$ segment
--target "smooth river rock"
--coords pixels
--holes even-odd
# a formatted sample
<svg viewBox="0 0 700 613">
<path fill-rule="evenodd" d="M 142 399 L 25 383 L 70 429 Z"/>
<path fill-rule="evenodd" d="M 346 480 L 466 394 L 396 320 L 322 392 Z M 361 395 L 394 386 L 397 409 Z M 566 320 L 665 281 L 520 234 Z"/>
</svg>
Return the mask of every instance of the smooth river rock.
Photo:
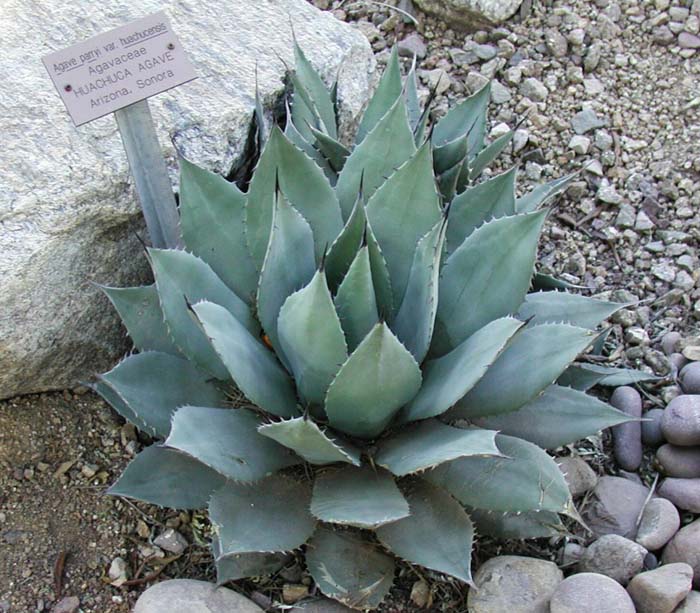
<svg viewBox="0 0 700 613">
<path fill-rule="evenodd" d="M 692 363 L 685 365 L 680 372 L 679 377 L 679 381 L 682 389 L 685 394 L 700 394 L 700 362 L 692 362 Z"/>
<path fill-rule="evenodd" d="M 700 592 L 696 591 L 690 591 L 683 602 L 675 609 L 674 613 L 700 613 Z"/>
<path fill-rule="evenodd" d="M 632 539 L 636 533 L 636 521 L 650 490 L 641 484 L 621 477 L 603 476 L 599 480 L 588 503 L 583 510 L 584 519 L 593 532 L 599 536 L 607 534 L 616 534 Z"/>
<path fill-rule="evenodd" d="M 684 446 L 700 445 L 700 395 L 681 395 L 674 398 L 665 409 L 661 424 L 663 434 L 667 441 L 673 444 Z"/>
<path fill-rule="evenodd" d="M 471 613 L 493 613 L 497 611 L 512 613 L 548 613 L 550 597 L 563 578 L 563 573 L 554 563 L 533 558 L 517 556 L 497 556 L 482 564 L 474 576 L 475 589 L 470 589 L 468 596 L 468 608 Z"/>
<path fill-rule="evenodd" d="M 681 509 L 696 513 L 700 513 L 700 478 L 687 479 L 670 477 L 663 480 L 659 486 L 657 491 L 658 495 L 669 500 L 674 504 Z"/>
<path fill-rule="evenodd" d="M 635 607 L 627 591 L 617 582 L 606 576 L 593 573 L 579 573 L 569 577 L 560 584 L 552 596 L 550 604 L 550 613 L 635 613 Z M 504 608 L 503 613 L 507 612 Z"/>
<path fill-rule="evenodd" d="M 643 451 L 642 444 L 641 421 L 631 421 L 612 427 L 614 446 L 614 456 L 619 466 L 625 470 L 636 471 L 641 464 Z M 610 404 L 631 417 L 641 418 L 642 410 L 642 401 L 639 392 L 631 386 L 622 386 L 615 389 L 610 400 Z"/>
<path fill-rule="evenodd" d="M 522 0 L 414 0 L 415 4 L 425 11 L 436 15 L 446 20 L 451 25 L 471 29 L 476 29 L 490 22 L 497 23 L 504 21 L 513 15 L 520 7 Z"/>
<path fill-rule="evenodd" d="M 598 480 L 598 476 L 585 460 L 578 456 L 568 456 L 566 457 L 556 458 L 556 462 L 564 476 L 569 487 L 571 494 L 575 497 L 583 495 L 595 487 Z"/>
<path fill-rule="evenodd" d="M 638 613 L 672 613 L 675 609 L 686 597 L 692 586 L 693 569 L 686 563 L 675 563 L 662 566 L 656 569 L 639 574 L 632 579 L 627 589 L 636 607 Z"/>
<path fill-rule="evenodd" d="M 686 478 L 700 478 L 700 447 L 684 447 L 667 444 L 660 446 L 656 453 L 656 460 L 662 472 L 671 477 Z"/>
<path fill-rule="evenodd" d="M 657 551 L 667 544 L 680 528 L 680 516 L 677 509 L 673 503 L 663 498 L 651 498 L 645 507 L 641 517 L 635 541 L 650 551 Z"/>
<path fill-rule="evenodd" d="M 368 41 L 360 32 L 302 0 L 244 0 L 181 2 L 174 0 L 123 0 L 106 10 L 103 2 L 46 0 L 38 7 L 23 0 L 3 1 L 0 72 L 6 76 L 0 94 L 0 130 L 9 146 L 0 148 L 3 188 L 0 192 L 0 398 L 75 385 L 80 380 L 109 367 L 129 346 L 111 304 L 91 282 L 125 286 L 149 281 L 148 267 L 135 233 L 145 232 L 114 117 L 108 116 L 75 129 L 39 58 L 42 54 L 57 50 L 156 11 L 166 11 L 200 78 L 149 100 L 173 185 L 178 181 L 174 143 L 188 159 L 227 175 L 234 169 L 244 149 L 254 106 L 256 65 L 261 95 L 266 109 L 279 105 L 284 89 L 285 65 L 294 65 L 291 20 L 301 47 L 328 83 L 339 74 L 338 95 L 344 126 L 352 125 L 366 100 L 374 77 L 375 61 Z"/>
<path fill-rule="evenodd" d="M 583 572 L 598 573 L 610 577 L 622 585 L 626 585 L 633 576 L 642 571 L 647 550 L 637 543 L 618 535 L 604 535 L 588 546 L 581 559 L 578 566 L 579 570 Z"/>
<path fill-rule="evenodd" d="M 643 418 L 648 421 L 641 422 L 641 431 L 643 444 L 650 447 L 657 447 L 665 441 L 661 427 L 661 421 L 665 410 L 658 408 L 653 408 L 643 414 Z"/>
<path fill-rule="evenodd" d="M 139 598 L 132 613 L 263 613 L 262 609 L 243 596 L 229 589 L 205 582 L 186 579 L 174 579 L 158 583 L 147 589 Z"/>
<path fill-rule="evenodd" d="M 677 533 L 664 549 L 662 560 L 664 564 L 668 564 L 678 562 L 684 562 L 688 564 L 692 567 L 694 572 L 693 581 L 693 585 L 696 589 L 700 589 L 700 518 L 680 529 Z"/>
</svg>

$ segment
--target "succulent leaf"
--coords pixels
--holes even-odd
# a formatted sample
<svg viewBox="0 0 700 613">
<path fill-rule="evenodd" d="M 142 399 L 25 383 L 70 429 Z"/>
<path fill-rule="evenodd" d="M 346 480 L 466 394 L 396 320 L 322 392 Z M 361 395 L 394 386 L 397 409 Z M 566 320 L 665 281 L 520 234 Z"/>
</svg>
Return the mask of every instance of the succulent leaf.
<svg viewBox="0 0 700 613">
<path fill-rule="evenodd" d="M 99 286 L 115 307 L 126 329 L 136 348 L 141 351 L 152 350 L 177 355 L 181 355 L 177 348 L 173 343 L 166 325 L 155 285 L 139 287 L 121 288 Z"/>
<path fill-rule="evenodd" d="M 378 323 L 359 345 L 341 368 L 328 390 L 325 405 L 325 410 L 331 425 L 342 432 L 361 438 L 371 438 L 380 434 L 401 407 L 413 398 L 421 385 L 421 375 L 420 370 L 412 355 L 404 348 L 385 323 Z"/>
<path fill-rule="evenodd" d="M 311 495 L 310 486 L 283 475 L 274 475 L 254 484 L 242 484 L 229 481 L 212 495 L 209 505 L 209 514 L 219 538 L 220 556 L 245 553 L 280 552 L 290 551 L 301 546 L 314 532 L 316 521 L 308 511 Z"/>
<path fill-rule="evenodd" d="M 336 117 L 334 104 L 328 89 L 318 74 L 309 61 L 301 48 L 295 40 L 294 45 L 295 62 L 296 70 L 295 74 L 299 83 L 308 94 L 321 120 L 323 128 L 327 134 L 333 138 L 337 138 Z"/>
<path fill-rule="evenodd" d="M 101 381 L 110 387 L 138 418 L 149 434 L 159 437 L 166 437 L 170 431 L 171 417 L 176 408 L 187 404 L 196 403 L 219 405 L 225 401 L 225 395 L 219 388 L 210 382 L 209 377 L 186 360 L 169 354 L 151 351 L 129 356 L 110 371 L 100 377 Z"/>
<path fill-rule="evenodd" d="M 581 371 L 599 376 L 597 383 L 604 386 L 615 387 L 627 385 L 633 385 L 641 382 L 658 380 L 660 378 L 653 374 L 635 369 L 615 368 L 597 364 L 591 364 L 587 363 L 573 365 L 570 369 L 577 369 L 581 374 Z M 567 385 L 569 384 L 558 381 L 561 385 Z"/>
<path fill-rule="evenodd" d="M 262 435 L 270 438 L 290 449 L 309 463 L 323 465 L 335 462 L 346 462 L 360 467 L 360 450 L 349 443 L 339 438 L 331 438 L 328 433 L 311 420 L 303 417 L 291 419 L 259 426 L 258 431 Z"/>
<path fill-rule="evenodd" d="M 433 154 L 435 162 L 435 173 L 439 175 L 444 173 L 455 166 L 460 166 L 466 158 L 468 150 L 468 141 L 467 134 L 463 134 L 452 141 L 448 142 L 441 146 L 435 146 L 433 150 Z"/>
<path fill-rule="evenodd" d="M 249 577 L 269 575 L 274 573 L 281 569 L 290 556 L 283 553 L 250 553 L 221 555 L 221 547 L 218 535 L 214 534 L 211 542 L 212 552 L 214 556 L 217 574 L 217 585 Z"/>
<path fill-rule="evenodd" d="M 184 158 L 180 158 L 180 196 L 179 205 L 182 236 L 186 249 L 207 263 L 222 281 L 249 305 L 253 303 L 257 284 L 258 272 L 247 246 L 245 234 L 245 196 L 236 186 L 219 175 L 201 168 Z"/>
<path fill-rule="evenodd" d="M 367 217 L 373 233 L 382 251 L 389 271 L 394 305 L 400 305 L 407 285 L 414 253 L 418 242 L 442 218 L 438 194 L 435 187 L 432 170 L 432 157 L 430 147 L 427 142 L 404 164 L 383 183 L 368 200 L 366 207 Z"/>
<path fill-rule="evenodd" d="M 291 122 L 296 130 L 303 140 L 311 145 L 315 141 L 311 129 L 312 127 L 318 129 L 321 127 L 321 121 L 317 111 L 313 106 L 309 94 L 303 87 L 297 75 L 290 73 L 290 79 L 294 87 L 291 96 L 291 111 L 288 115 L 288 119 L 287 126 Z M 294 142 L 295 138 L 289 138 Z"/>
<path fill-rule="evenodd" d="M 337 173 L 332 167 L 327 157 L 310 142 L 306 140 L 294 123 L 291 117 L 291 111 L 287 110 L 288 118 L 284 132 L 286 138 L 295 146 L 304 152 L 308 156 L 321 168 L 331 185 L 334 185 L 337 180 Z"/>
<path fill-rule="evenodd" d="M 469 179 L 473 180 L 479 177 L 483 171 L 505 148 L 512 140 L 514 133 L 512 130 L 507 133 L 499 137 L 479 152 L 472 161 L 469 166 Z"/>
<path fill-rule="evenodd" d="M 352 212 L 343 229 L 330 247 L 325 262 L 325 266 L 329 287 L 334 294 L 346 274 L 363 242 L 366 225 L 366 216 L 362 194 L 359 194 L 354 206 Z"/>
<path fill-rule="evenodd" d="M 122 417 L 142 431 L 155 436 L 155 430 L 148 425 L 145 421 L 140 418 L 112 387 L 98 378 L 93 382 L 88 383 L 85 385 L 98 394 Z"/>
<path fill-rule="evenodd" d="M 564 477 L 556 463 L 542 450 L 534 444 L 510 436 L 496 435 L 496 444 L 504 456 L 465 457 L 441 465 L 425 474 L 425 478 L 436 485 L 443 487 L 464 505 L 495 511 L 515 512 L 538 511 L 549 511 L 557 513 L 574 513 L 570 493 Z"/>
<path fill-rule="evenodd" d="M 488 222 L 475 231 L 451 254 L 442 270 L 436 323 L 431 354 L 438 357 L 447 353 L 487 323 L 495 318 L 515 313 L 522 302 L 530 283 L 539 234 L 545 217 L 544 211 L 532 214 L 505 217 Z"/>
<path fill-rule="evenodd" d="M 394 47 L 376 90 L 369 102 L 358 127 L 355 144 L 359 145 L 377 125 L 393 106 L 402 93 L 402 86 L 398 54 L 398 49 Z"/>
<path fill-rule="evenodd" d="M 609 405 L 581 391 L 552 384 L 541 394 L 516 411 L 509 413 L 479 418 L 472 421 L 477 425 L 498 430 L 504 434 L 514 436 L 533 443 L 545 449 L 552 449 L 569 444 L 595 434 L 602 430 L 634 419 Z"/>
<path fill-rule="evenodd" d="M 378 546 L 363 539 L 358 535 L 319 526 L 308 544 L 306 555 L 307 567 L 315 582 L 323 594 L 340 602 L 351 608 L 362 610 L 377 608 L 392 587 L 395 568 L 393 559 L 381 551 Z"/>
<path fill-rule="evenodd" d="M 200 324 L 237 386 L 249 400 L 270 413 L 283 417 L 298 415 L 296 393 L 291 379 L 275 358 L 273 354 L 245 329 L 238 320 L 222 307 L 213 303 L 203 302 L 192 307 Z"/>
<path fill-rule="evenodd" d="M 560 193 L 567 188 L 576 177 L 578 173 L 573 173 L 538 186 L 523 196 L 516 200 L 515 208 L 518 213 L 527 213 L 532 212 L 540 208 L 546 201 Z"/>
<path fill-rule="evenodd" d="M 515 214 L 515 183 L 517 168 L 514 167 L 508 171 L 480 183 L 462 192 L 451 201 L 449 212 L 449 222 L 447 232 L 447 251 L 450 255 L 461 245 L 464 239 L 484 223 L 493 219 L 506 216 L 511 216 Z"/>
<path fill-rule="evenodd" d="M 289 366 L 279 343 L 277 326 L 280 309 L 289 296 L 306 285 L 313 277 L 316 267 L 314 256 L 314 242 L 311 228 L 301 215 L 282 196 L 278 196 L 274 211 L 273 225 L 262 271 L 260 276 L 257 297 L 257 311 L 259 320 L 281 360 Z"/>
<path fill-rule="evenodd" d="M 375 528 L 408 516 L 409 506 L 389 473 L 366 466 L 362 467 L 345 466 L 337 469 L 330 469 L 318 475 L 315 480 L 311 504 L 311 513 L 321 521 L 364 528 Z"/>
<path fill-rule="evenodd" d="M 401 431 L 379 442 L 377 452 L 374 459 L 376 464 L 387 469 L 397 476 L 403 476 L 428 469 L 461 457 L 481 455 L 502 455 L 495 443 L 496 432 L 489 430 L 456 428 L 442 423 L 436 420 L 427 420 Z"/>
<path fill-rule="evenodd" d="M 407 517 L 377 529 L 377 537 L 386 547 L 398 556 L 408 561 L 457 578 L 472 585 L 471 566 L 471 555 L 474 532 L 472 521 L 463 507 L 446 491 L 417 478 L 406 489 L 406 496 L 412 513 Z"/>
<path fill-rule="evenodd" d="M 591 331 L 566 324 L 541 324 L 524 330 L 514 338 L 512 342 L 481 379 L 447 415 L 451 418 L 470 418 L 493 415 L 515 411 L 534 398 L 561 375 L 566 368 L 594 339 L 594 335 Z"/>
<path fill-rule="evenodd" d="M 297 385 L 298 392 L 306 402 L 316 406 L 322 406 L 329 385 L 348 356 L 348 351 L 343 330 L 328 287 L 324 271 L 319 269 L 306 287 L 288 297 L 280 310 L 277 326 L 280 345 L 288 361 Z"/>
<path fill-rule="evenodd" d="M 452 141 L 461 136 L 469 134 L 469 141 L 468 152 L 472 155 L 483 146 L 483 139 L 485 131 L 485 121 L 486 111 L 490 97 L 490 84 L 488 84 L 472 95 L 450 109 L 447 113 L 434 127 L 431 139 L 435 147 L 442 146 Z"/>
<path fill-rule="evenodd" d="M 585 392 L 592 388 L 605 378 L 605 374 L 593 371 L 586 368 L 587 364 L 575 363 L 569 366 L 560 376 L 555 383 L 561 386 L 566 387 Z"/>
<path fill-rule="evenodd" d="M 195 256 L 184 251 L 148 249 L 161 305 L 170 334 L 179 350 L 202 369 L 222 380 L 228 379 L 228 372 L 211 346 L 201 329 L 191 317 L 189 305 L 202 300 L 209 300 L 218 304 L 227 309 L 252 335 L 257 335 L 259 327 L 252 315 L 248 305 L 231 290 L 225 284 L 204 261 Z"/>
<path fill-rule="evenodd" d="M 185 452 L 229 479 L 245 482 L 255 481 L 286 467 L 300 463 L 300 459 L 288 449 L 268 438 L 259 435 L 258 428 L 262 422 L 261 418 L 246 409 L 227 409 L 192 406 L 185 406 L 178 409 L 174 415 L 170 434 L 165 443 L 168 446 Z"/>
<path fill-rule="evenodd" d="M 501 539 L 529 539 L 554 537 L 566 534 L 566 529 L 558 514 L 546 511 L 505 513 L 467 507 L 467 511 L 474 524 L 479 535 L 483 535 Z"/>
<path fill-rule="evenodd" d="M 421 107 L 418 94 L 416 71 L 416 59 L 414 55 L 413 62 L 405 80 L 403 96 L 404 95 L 408 118 L 410 127 L 412 131 L 416 136 L 415 142 L 417 146 L 420 146 L 422 139 L 422 134 L 417 134 L 420 126 L 423 115 L 423 110 Z"/>
<path fill-rule="evenodd" d="M 334 172 L 338 173 L 341 171 L 350 152 L 347 148 L 335 139 L 320 131 L 312 127 L 311 130 L 312 134 L 315 139 L 315 145 L 323 156 L 325 156 Z"/>
<path fill-rule="evenodd" d="M 444 172 L 437 176 L 437 183 L 443 202 L 451 202 L 455 196 L 458 188 L 458 183 L 464 168 L 465 168 L 466 158 L 465 158 Z"/>
<path fill-rule="evenodd" d="M 411 266 L 405 292 L 396 316 L 392 323 L 392 329 L 399 339 L 412 354 L 418 363 L 422 362 L 428 352 L 434 328 L 438 297 L 438 283 L 440 271 L 440 261 L 443 252 L 447 220 L 444 218 L 439 220 L 427 234 L 419 240 L 414 250 L 413 262 Z"/>
<path fill-rule="evenodd" d="M 272 129 L 270 144 L 273 149 L 278 172 L 279 187 L 287 200 L 304 218 L 313 231 L 316 259 L 318 263 L 325 252 L 326 247 L 335 239 L 343 226 L 340 209 L 337 197 L 324 174 L 314 161 L 287 139 L 278 127 Z"/>
<path fill-rule="evenodd" d="M 369 252 L 369 248 L 365 245 L 358 252 L 345 277 L 339 287 L 335 299 L 335 306 L 347 340 L 348 350 L 352 353 L 379 320 L 378 310 L 373 283 Z"/>
<path fill-rule="evenodd" d="M 369 224 L 365 226 L 365 236 L 369 254 L 372 277 L 377 305 L 380 316 L 384 319 L 391 319 L 394 313 L 393 296 L 390 272 L 380 246 Z"/>
<path fill-rule="evenodd" d="M 483 376 L 505 348 L 512 337 L 522 328 L 523 324 L 514 318 L 507 317 L 494 320 L 476 332 L 447 354 L 434 360 L 429 361 L 423 365 L 423 384 L 417 395 L 402 411 L 399 417 L 402 422 L 418 420 L 439 415 L 446 411 L 472 389 Z"/>
<path fill-rule="evenodd" d="M 195 459 L 176 450 L 152 444 L 139 453 L 129 464 L 115 484 L 106 493 L 115 496 L 121 496 L 138 500 L 164 507 L 179 509 L 200 509 L 206 507 L 212 493 L 223 485 L 225 481 L 223 476 Z"/>
<path fill-rule="evenodd" d="M 594 329 L 614 313 L 629 305 L 588 298 L 579 295 L 556 291 L 557 292 L 538 292 L 527 294 L 518 312 L 518 317 L 524 320 L 531 319 L 532 324 L 566 322 L 583 328 Z"/>
<path fill-rule="evenodd" d="M 405 104 L 402 97 L 399 97 L 391 108 L 377 124 L 362 142 L 354 148 L 347 160 L 339 176 L 336 188 L 344 219 L 349 217 L 361 186 L 368 197 L 402 164 L 412 156 L 416 150 L 413 134 L 408 123 Z"/>
</svg>

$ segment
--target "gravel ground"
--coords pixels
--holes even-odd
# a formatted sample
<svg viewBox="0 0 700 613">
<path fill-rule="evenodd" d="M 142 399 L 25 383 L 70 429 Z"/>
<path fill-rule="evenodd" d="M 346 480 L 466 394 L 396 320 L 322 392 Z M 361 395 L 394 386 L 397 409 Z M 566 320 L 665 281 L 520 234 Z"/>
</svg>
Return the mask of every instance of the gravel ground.
<svg viewBox="0 0 700 613">
<path fill-rule="evenodd" d="M 368 36 L 381 62 L 396 41 L 406 56 L 418 51 L 423 88 L 438 87 L 437 114 L 445 112 L 449 100 L 461 98 L 495 76 L 491 115 L 495 134 L 521 120 L 513 151 L 502 157 L 502 166 L 519 163 L 522 189 L 535 182 L 580 170 L 579 177 L 559 203 L 549 221 L 540 252 L 540 269 L 587 288 L 588 294 L 641 303 L 639 307 L 617 313 L 608 343 L 607 360 L 664 374 L 669 372 L 668 360 L 658 349 L 662 333 L 676 329 L 687 338 L 699 335 L 700 297 L 697 251 L 700 228 L 700 53 L 689 47 L 700 29 L 700 2 L 582 0 L 537 4 L 523 17 L 490 32 L 464 33 L 415 10 L 418 26 L 374 2 L 316 0 L 312 3 L 361 29 Z M 82 612 L 127 612 L 149 577 L 211 577 L 210 557 L 195 541 L 206 536 L 206 522 L 195 514 L 179 514 L 110 499 L 102 494 L 143 442 L 90 392 L 28 396 L 0 404 L 0 613 L 49 611 L 60 597 L 79 596 Z M 280 601 L 283 582 L 305 583 L 301 567 L 292 563 L 281 578 L 265 583 L 243 582 L 236 588 L 263 600 Z M 546 543 L 495 545 L 483 542 L 476 549 L 477 562 L 503 552 L 554 558 L 558 552 Z M 428 581 L 434 593 L 430 611 L 465 611 L 464 590 L 448 582 Z M 408 596 L 419 576 L 406 566 L 384 611 L 418 611 Z M 177 556 L 154 545 L 153 540 L 167 527 L 176 529 L 193 545 Z M 615 472 L 603 441 L 587 443 L 586 456 L 599 472 Z M 671 380 L 646 388 L 646 407 L 663 404 L 678 392 Z M 410 12 L 410 1 L 392 1 Z"/>
</svg>

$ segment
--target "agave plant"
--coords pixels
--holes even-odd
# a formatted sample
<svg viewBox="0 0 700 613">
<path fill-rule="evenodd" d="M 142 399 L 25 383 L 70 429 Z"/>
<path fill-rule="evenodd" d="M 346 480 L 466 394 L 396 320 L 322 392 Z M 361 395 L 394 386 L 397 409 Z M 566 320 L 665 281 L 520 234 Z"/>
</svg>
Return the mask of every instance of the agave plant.
<svg viewBox="0 0 700 613">
<path fill-rule="evenodd" d="M 597 326 L 622 305 L 557 291 L 530 291 L 556 282 L 533 274 L 538 238 L 548 212 L 541 205 L 568 184 L 569 177 L 544 185 L 516 199 L 515 169 L 478 181 L 482 171 L 509 142 L 510 134 L 485 145 L 488 86 L 460 103 L 429 129 L 428 114 L 419 107 L 414 69 L 403 82 L 395 52 L 361 121 L 353 147 L 339 142 L 334 98 L 298 47 L 286 131 L 273 127 L 261 153 L 246 193 L 221 177 L 182 159 L 180 205 L 183 250 L 148 249 L 155 285 L 131 288 L 103 288 L 119 312 L 137 351 L 98 379 L 94 387 L 121 415 L 159 441 L 139 453 L 109 492 L 181 510 L 207 507 L 214 530 L 212 546 L 220 582 L 277 571 L 293 550 L 304 549 L 307 567 L 322 592 L 357 609 L 376 608 L 392 585 L 396 557 L 468 583 L 474 531 L 507 538 L 543 537 L 563 531 L 560 515 L 577 516 L 565 479 L 547 452 L 629 418 L 584 391 L 598 382 L 616 383 L 629 373 L 572 364 L 598 338 Z"/>
</svg>

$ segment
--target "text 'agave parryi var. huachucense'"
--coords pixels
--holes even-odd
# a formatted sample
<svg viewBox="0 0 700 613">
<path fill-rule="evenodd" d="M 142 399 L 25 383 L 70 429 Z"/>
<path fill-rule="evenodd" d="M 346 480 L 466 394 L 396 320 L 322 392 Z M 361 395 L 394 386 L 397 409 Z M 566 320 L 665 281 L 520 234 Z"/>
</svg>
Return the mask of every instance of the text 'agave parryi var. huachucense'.
<svg viewBox="0 0 700 613">
<path fill-rule="evenodd" d="M 516 199 L 515 169 L 478 181 L 485 167 L 510 143 L 512 132 L 484 145 L 489 86 L 461 102 L 432 126 L 419 104 L 414 68 L 403 82 L 394 52 L 349 149 L 338 140 L 334 89 L 328 90 L 297 46 L 286 129 L 258 130 L 261 153 L 245 193 L 223 178 L 181 159 L 180 215 L 184 250 L 148 249 L 155 285 L 132 288 L 105 288 L 138 350 L 98 379 L 93 387 L 125 418 L 158 441 L 135 457 L 110 493 L 179 509 L 208 508 L 214 534 L 212 545 L 220 582 L 277 571 L 291 551 L 303 548 L 308 569 L 322 592 L 356 609 L 376 608 L 393 583 L 396 557 L 469 583 L 473 533 L 522 538 L 556 535 L 563 530 L 560 514 L 577 516 L 564 477 L 545 450 L 565 445 L 629 418 L 585 392 L 592 384 L 630 380 L 634 373 L 574 362 L 599 336 L 595 328 L 622 305 L 558 291 L 556 280 L 532 273 L 548 200 L 567 186 L 571 177 L 551 181 Z"/>
</svg>

